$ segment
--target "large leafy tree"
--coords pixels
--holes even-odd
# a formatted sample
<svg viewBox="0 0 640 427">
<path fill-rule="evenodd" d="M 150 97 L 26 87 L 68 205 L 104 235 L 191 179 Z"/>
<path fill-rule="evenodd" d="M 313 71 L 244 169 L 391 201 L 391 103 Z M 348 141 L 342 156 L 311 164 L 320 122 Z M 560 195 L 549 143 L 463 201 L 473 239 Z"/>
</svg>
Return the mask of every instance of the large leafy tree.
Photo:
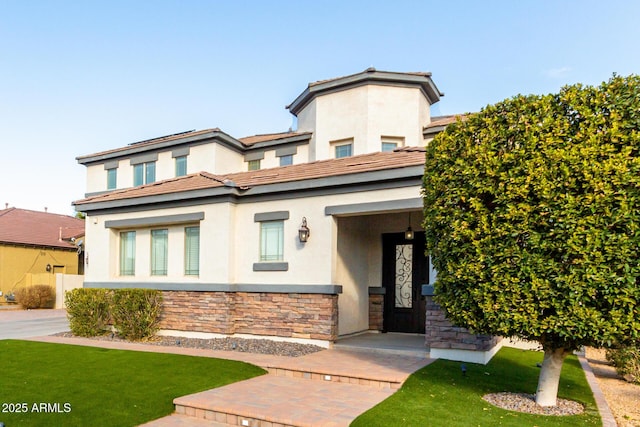
<svg viewBox="0 0 640 427">
<path fill-rule="evenodd" d="M 640 76 L 614 77 L 597 87 L 577 85 L 564 87 L 558 94 L 538 96 L 517 96 L 494 105 L 451 125 L 427 146 L 423 193 L 427 246 L 438 272 L 435 298 L 452 322 L 476 332 L 538 341 L 545 352 L 536 397 L 538 405 L 555 406 L 562 362 L 567 354 L 583 346 L 603 347 L 640 338 Z"/>
</svg>

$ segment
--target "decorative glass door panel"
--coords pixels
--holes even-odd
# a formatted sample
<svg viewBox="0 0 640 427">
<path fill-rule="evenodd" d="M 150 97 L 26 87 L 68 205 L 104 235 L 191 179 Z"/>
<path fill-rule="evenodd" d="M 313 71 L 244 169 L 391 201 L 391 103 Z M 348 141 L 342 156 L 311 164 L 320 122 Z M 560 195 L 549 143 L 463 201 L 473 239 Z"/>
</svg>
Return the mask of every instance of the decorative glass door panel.
<svg viewBox="0 0 640 427">
<path fill-rule="evenodd" d="M 412 271 L 413 272 L 413 244 L 405 244 L 403 245 L 396 245 L 395 278 L 395 308 L 412 308 L 413 300 Z"/>
</svg>

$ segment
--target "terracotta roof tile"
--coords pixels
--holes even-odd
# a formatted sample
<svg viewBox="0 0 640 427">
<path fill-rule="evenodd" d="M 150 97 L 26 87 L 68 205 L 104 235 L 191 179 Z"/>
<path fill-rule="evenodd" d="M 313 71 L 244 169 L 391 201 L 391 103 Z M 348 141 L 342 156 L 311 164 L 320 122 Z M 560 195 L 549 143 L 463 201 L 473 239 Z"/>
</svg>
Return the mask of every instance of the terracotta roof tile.
<svg viewBox="0 0 640 427">
<path fill-rule="evenodd" d="M 379 71 L 387 74 L 404 75 L 411 75 L 427 77 L 431 77 L 432 74 L 429 72 L 392 72 L 388 71 L 376 70 L 373 66 L 363 71 L 366 72 L 374 72 Z M 350 75 L 321 80 L 309 83 L 309 87 L 311 87 L 322 84 L 334 81 L 338 81 L 344 79 L 358 75 L 364 72 L 360 72 L 358 73 L 350 74 Z"/>
<path fill-rule="evenodd" d="M 84 235 L 85 221 L 69 216 L 14 208 L 0 210 L 0 242 L 5 243 L 67 248 L 75 248 L 76 246 L 68 241 L 73 237 L 77 238 Z"/>
<path fill-rule="evenodd" d="M 123 147 L 121 147 L 87 155 L 77 157 L 77 159 L 81 159 L 89 157 L 102 156 L 128 150 L 134 147 L 143 147 L 152 146 L 159 143 L 177 140 L 184 138 L 194 137 L 213 132 L 223 132 L 218 128 L 210 128 L 212 129 L 207 129 L 195 131 L 190 131 L 169 135 L 142 141 L 131 143 Z"/>
<path fill-rule="evenodd" d="M 310 132 L 283 132 L 281 133 L 263 134 L 244 137 L 237 139 L 244 144 L 248 146 L 261 142 L 274 141 L 291 137 L 303 135 L 310 135 Z"/>
<path fill-rule="evenodd" d="M 454 115 L 438 116 L 431 117 L 431 121 L 428 125 L 424 127 L 425 130 L 428 129 L 441 126 L 445 126 L 456 122 L 459 117 L 462 120 L 466 120 L 469 116 L 469 114 L 458 114 Z"/>
<path fill-rule="evenodd" d="M 205 189 L 228 186 L 234 186 L 241 189 L 246 189 L 262 185 L 281 183 L 368 172 L 396 169 L 424 164 L 425 158 L 425 149 L 420 147 L 405 147 L 391 152 L 380 152 L 337 159 L 333 159 L 246 172 L 233 173 L 224 175 L 216 175 L 206 172 L 201 172 L 177 178 L 161 181 L 151 184 L 98 195 L 74 202 L 75 205 L 104 202 Z"/>
</svg>

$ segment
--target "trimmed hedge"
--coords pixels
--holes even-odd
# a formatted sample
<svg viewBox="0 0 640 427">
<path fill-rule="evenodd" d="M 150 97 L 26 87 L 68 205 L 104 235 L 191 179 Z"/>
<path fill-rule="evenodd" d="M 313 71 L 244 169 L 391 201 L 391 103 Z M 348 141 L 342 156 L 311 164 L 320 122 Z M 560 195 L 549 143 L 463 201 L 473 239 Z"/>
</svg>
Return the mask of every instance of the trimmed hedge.
<svg viewBox="0 0 640 427">
<path fill-rule="evenodd" d="M 110 311 L 112 292 L 106 289 L 82 288 L 77 288 L 65 293 L 67 311 L 71 330 L 74 335 L 88 337 L 102 335 L 106 334 L 109 330 L 110 320 Z"/>
<path fill-rule="evenodd" d="M 50 286 L 40 284 L 42 285 L 34 285 L 22 288 L 15 291 L 15 300 L 25 309 L 49 308 L 53 308 L 55 304 L 55 290 Z"/>
<path fill-rule="evenodd" d="M 162 295 L 160 291 L 147 289 L 119 289 L 114 292 L 111 307 L 111 311 L 113 318 L 115 328 L 120 336 L 129 340 L 141 340 L 152 336 L 158 331 L 158 325 L 162 307 Z"/>
<path fill-rule="evenodd" d="M 162 294 L 159 290 L 139 289 L 120 289 L 112 290 L 93 288 L 79 288 L 66 293 L 66 301 L 71 330 L 74 335 L 89 337 L 93 336 L 102 335 L 110 331 L 111 324 L 121 337 L 130 340 L 141 340 L 151 337 L 157 332 L 162 306 Z"/>
<path fill-rule="evenodd" d="M 628 381 L 633 383 L 640 384 L 640 345 L 628 345 L 630 346 L 612 349 L 607 349 L 606 354 L 607 360 L 611 362 L 615 368 L 617 373 L 623 377 Z"/>
</svg>

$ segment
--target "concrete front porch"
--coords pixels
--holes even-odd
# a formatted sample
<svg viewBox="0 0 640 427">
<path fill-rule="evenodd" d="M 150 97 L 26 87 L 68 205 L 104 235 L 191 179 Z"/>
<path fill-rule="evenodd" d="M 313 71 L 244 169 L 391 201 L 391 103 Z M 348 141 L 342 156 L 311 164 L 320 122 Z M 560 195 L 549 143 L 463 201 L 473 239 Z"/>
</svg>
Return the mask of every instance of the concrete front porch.
<svg viewBox="0 0 640 427">
<path fill-rule="evenodd" d="M 425 344 L 425 336 L 421 334 L 389 333 L 367 332 L 361 334 L 339 338 L 333 345 L 333 348 L 341 350 L 367 352 L 429 358 L 429 353 Z"/>
</svg>

